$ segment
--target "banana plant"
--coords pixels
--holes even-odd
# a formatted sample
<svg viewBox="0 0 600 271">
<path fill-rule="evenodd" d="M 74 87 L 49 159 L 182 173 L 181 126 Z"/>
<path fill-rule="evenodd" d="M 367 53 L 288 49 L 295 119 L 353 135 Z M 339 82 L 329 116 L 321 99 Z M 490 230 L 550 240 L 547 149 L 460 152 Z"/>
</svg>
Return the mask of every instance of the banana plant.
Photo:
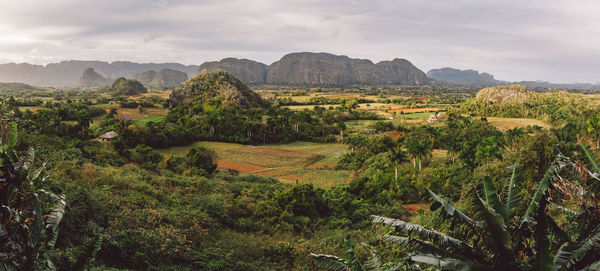
<svg viewBox="0 0 600 271">
<path fill-rule="evenodd" d="M 383 263 L 375 250 L 371 249 L 368 245 L 361 243 L 361 246 L 369 252 L 371 256 L 368 260 L 364 261 L 360 260 L 354 246 L 346 239 L 344 239 L 343 246 L 346 250 L 342 258 L 334 255 L 316 254 L 310 253 L 316 266 L 325 270 L 336 271 L 392 271 L 399 270 L 403 265 L 391 263 Z"/>
<path fill-rule="evenodd" d="M 44 173 L 44 166 L 34 167 L 35 153 L 32 148 L 24 156 L 19 156 L 15 148 L 17 143 L 17 124 L 12 124 L 7 140 L 0 145 L 0 270 L 56 270 L 50 258 L 50 253 L 54 247 L 58 236 L 59 226 L 65 212 L 66 204 L 65 195 L 57 195 L 42 188 L 48 177 Z"/>
<path fill-rule="evenodd" d="M 490 179 L 486 176 L 481 180 L 480 188 L 472 192 L 467 202 L 467 213 L 461 211 L 431 191 L 427 190 L 433 201 L 432 211 L 440 210 L 441 215 L 456 225 L 462 225 L 467 231 L 469 236 L 463 240 L 417 225 L 400 220 L 372 215 L 372 222 L 392 226 L 396 232 L 408 234 L 404 236 L 390 234 L 382 236 L 382 240 L 411 250 L 410 260 L 452 270 L 600 270 L 600 226 L 596 223 L 582 223 L 588 225 L 585 231 L 580 231 L 577 236 L 570 236 L 565 229 L 561 228 L 547 210 L 552 206 L 559 206 L 554 195 L 565 194 L 564 186 L 572 188 L 572 192 L 591 196 L 595 194 L 594 185 L 600 184 L 599 174 L 586 169 L 559 153 L 538 183 L 537 188 L 522 214 L 517 216 L 516 211 L 521 199 L 515 189 L 520 179 L 520 165 L 512 166 L 512 175 L 502 197 Z M 595 184 L 585 187 L 578 180 L 568 181 L 560 176 L 567 168 L 581 176 L 585 176 Z M 588 211 L 572 212 L 570 214 L 581 214 L 578 219 L 585 220 L 591 217 L 590 213 L 598 213 L 599 209 L 590 209 L 586 201 L 576 201 Z M 600 161 L 587 146 L 582 146 L 595 170 L 600 173 Z"/>
</svg>

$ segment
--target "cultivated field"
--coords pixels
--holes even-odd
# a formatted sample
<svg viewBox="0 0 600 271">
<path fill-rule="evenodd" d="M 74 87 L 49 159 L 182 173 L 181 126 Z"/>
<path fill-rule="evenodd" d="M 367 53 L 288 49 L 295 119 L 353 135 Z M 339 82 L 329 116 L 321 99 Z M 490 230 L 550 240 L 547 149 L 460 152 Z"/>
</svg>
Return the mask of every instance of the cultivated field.
<svg viewBox="0 0 600 271">
<path fill-rule="evenodd" d="M 254 174 L 276 178 L 283 182 L 313 183 L 318 186 L 327 188 L 347 181 L 350 175 L 349 171 L 335 169 L 337 158 L 347 150 L 347 146 L 342 144 L 327 144 L 303 142 L 297 142 L 289 144 L 275 145 L 254 146 L 230 143 L 214 142 L 198 142 L 189 146 L 168 148 L 158 150 L 165 156 L 175 155 L 180 156 L 185 156 L 191 147 L 203 146 L 215 151 L 217 155 L 217 164 L 219 169 L 231 169 L 236 170 L 242 174 Z"/>
<path fill-rule="evenodd" d="M 488 122 L 496 127 L 500 130 L 504 131 L 515 128 L 523 128 L 529 126 L 534 126 L 536 125 L 545 128 L 550 128 L 550 125 L 540 120 L 535 119 L 517 118 L 509 118 L 487 117 Z"/>
</svg>

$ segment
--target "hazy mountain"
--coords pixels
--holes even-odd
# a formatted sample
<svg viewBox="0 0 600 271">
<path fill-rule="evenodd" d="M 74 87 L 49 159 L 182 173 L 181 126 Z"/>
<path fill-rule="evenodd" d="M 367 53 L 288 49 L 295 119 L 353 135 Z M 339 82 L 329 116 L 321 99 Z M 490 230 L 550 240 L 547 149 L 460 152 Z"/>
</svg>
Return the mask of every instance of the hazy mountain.
<svg viewBox="0 0 600 271">
<path fill-rule="evenodd" d="M 187 66 L 176 63 L 164 63 L 160 64 L 148 63 L 138 63 L 123 61 L 112 62 L 112 63 L 97 61 L 63 61 L 59 63 L 52 63 L 45 66 L 41 65 L 34 65 L 25 63 L 19 64 L 12 63 L 6 64 L 0 64 L 0 81 L 7 82 L 17 82 L 41 86 L 63 87 L 66 86 L 77 86 L 80 78 L 86 68 L 93 68 L 95 72 L 102 74 L 106 78 L 128 77 L 131 78 L 135 74 L 150 70 L 161 70 L 167 68 L 184 72 L 191 76 L 196 74 L 198 66 L 193 65 Z"/>
<path fill-rule="evenodd" d="M 225 71 L 233 75 L 240 80 L 246 83 L 257 84 L 265 83 L 269 67 L 268 65 L 248 59 L 226 58 L 219 61 L 206 62 L 199 66 L 198 73 L 201 74 L 216 71 Z"/>
<path fill-rule="evenodd" d="M 142 83 L 145 87 L 164 88 L 173 87 L 180 84 L 188 79 L 187 73 L 181 71 L 169 69 L 163 69 L 157 72 L 153 70 L 140 73 L 134 75 L 133 78 L 138 81 Z"/>
<path fill-rule="evenodd" d="M 110 84 L 110 80 L 106 78 L 102 75 L 98 73 L 92 68 L 89 68 L 85 69 L 79 80 L 78 85 L 78 86 L 83 87 L 98 87 L 105 86 Z"/>
<path fill-rule="evenodd" d="M 423 85 L 428 83 L 428 79 L 426 75 L 408 61 L 404 59 L 395 59 L 391 61 L 383 61 L 375 64 L 369 60 L 363 59 L 352 59 L 346 56 L 342 56 L 325 53 L 311 53 L 305 52 L 287 54 L 281 59 L 271 65 L 267 77 L 267 84 L 316 85 L 338 85 L 361 84 L 389 84 L 412 85 Z"/>
<path fill-rule="evenodd" d="M 36 91 L 44 91 L 49 89 L 29 85 L 21 83 L 4 83 L 0 82 L 0 92 L 15 92 Z"/>
<path fill-rule="evenodd" d="M 455 84 L 464 85 L 490 86 L 503 84 L 506 83 L 495 79 L 493 75 L 486 73 L 481 73 L 475 70 L 461 70 L 447 67 L 439 69 L 433 69 L 427 72 L 427 76 L 434 79 Z"/>
</svg>

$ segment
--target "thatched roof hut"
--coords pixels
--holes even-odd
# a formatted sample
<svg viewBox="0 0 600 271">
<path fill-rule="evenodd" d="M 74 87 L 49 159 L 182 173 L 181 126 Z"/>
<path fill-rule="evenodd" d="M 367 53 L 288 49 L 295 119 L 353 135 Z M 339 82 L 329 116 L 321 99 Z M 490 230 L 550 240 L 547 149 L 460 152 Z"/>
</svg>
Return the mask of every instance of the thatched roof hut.
<svg viewBox="0 0 600 271">
<path fill-rule="evenodd" d="M 102 141 L 109 141 L 113 139 L 114 138 L 118 137 L 118 135 L 117 133 L 113 131 L 109 131 L 109 132 L 103 134 L 98 137 L 99 140 Z"/>
</svg>

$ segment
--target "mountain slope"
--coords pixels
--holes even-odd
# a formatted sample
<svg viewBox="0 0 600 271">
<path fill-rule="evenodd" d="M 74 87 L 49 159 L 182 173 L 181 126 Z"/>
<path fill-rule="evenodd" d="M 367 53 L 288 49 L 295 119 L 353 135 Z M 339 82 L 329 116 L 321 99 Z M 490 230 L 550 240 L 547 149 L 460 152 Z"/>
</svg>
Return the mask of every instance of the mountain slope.
<svg viewBox="0 0 600 271">
<path fill-rule="evenodd" d="M 187 66 L 176 63 L 164 63 L 160 64 L 150 63 L 138 63 L 123 61 L 118 61 L 110 63 L 99 61 L 81 61 L 71 60 L 58 63 L 52 63 L 45 66 L 41 65 L 34 65 L 25 63 L 19 64 L 12 63 L 6 64 L 0 64 L 0 81 L 11 82 L 17 82 L 41 86 L 59 87 L 72 86 L 77 86 L 81 75 L 88 68 L 92 68 L 97 72 L 104 75 L 104 77 L 109 78 L 127 77 L 131 78 L 134 74 L 144 72 L 150 70 L 159 70 L 167 68 L 184 72 L 190 75 L 195 75 L 199 66 Z"/>
<path fill-rule="evenodd" d="M 281 59 L 271 65 L 267 77 L 267 83 L 271 84 L 298 85 L 339 85 L 362 84 L 389 84 L 412 85 L 423 85 L 428 83 L 427 76 L 408 61 L 403 59 L 395 59 L 391 61 L 383 61 L 375 64 L 369 60 L 363 59 L 352 59 L 346 56 L 342 56 L 325 53 L 311 53 L 305 52 L 287 54 Z"/>
<path fill-rule="evenodd" d="M 142 83 L 145 87 L 163 88 L 167 88 L 176 86 L 188 79 L 188 75 L 184 72 L 176 70 L 168 69 L 163 69 L 157 72 L 153 70 L 140 73 L 134 75 L 132 78 Z"/>
<path fill-rule="evenodd" d="M 79 80 L 78 85 L 78 86 L 83 87 L 98 87 L 105 86 L 109 84 L 110 84 L 109 80 L 105 78 L 105 77 L 98 73 L 92 68 L 88 68 L 86 69 L 85 69 Z"/>
<path fill-rule="evenodd" d="M 231 74 L 243 82 L 253 84 L 258 84 L 265 83 L 269 67 L 268 65 L 258 62 L 246 59 L 226 58 L 219 61 L 206 62 L 199 66 L 198 73 L 201 74 L 216 71 L 224 71 Z"/>
<path fill-rule="evenodd" d="M 477 71 L 473 70 L 461 70 L 447 67 L 439 69 L 433 69 L 427 72 L 427 76 L 434 79 L 451 83 L 463 85 L 490 86 L 506 83 L 495 79 L 493 75 L 486 73 L 481 73 Z"/>
</svg>

